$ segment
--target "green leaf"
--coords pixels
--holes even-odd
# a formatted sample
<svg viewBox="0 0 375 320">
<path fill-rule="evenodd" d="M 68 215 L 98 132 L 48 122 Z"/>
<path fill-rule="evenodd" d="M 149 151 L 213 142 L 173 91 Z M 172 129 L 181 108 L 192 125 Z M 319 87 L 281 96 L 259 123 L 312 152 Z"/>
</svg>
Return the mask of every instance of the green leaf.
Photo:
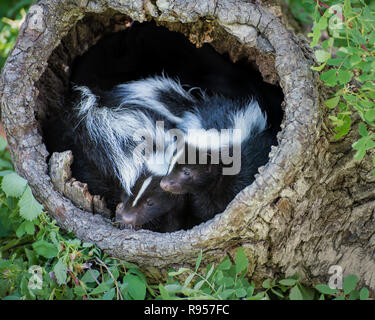
<svg viewBox="0 0 375 320">
<path fill-rule="evenodd" d="M 8 145 L 6 140 L 5 140 L 3 136 L 0 136 L 0 152 L 2 152 L 6 149 L 7 145 Z"/>
<path fill-rule="evenodd" d="M 283 299 L 284 297 L 282 293 L 277 289 L 273 288 L 271 288 L 271 290 L 277 297 L 278 295 L 278 297 Z"/>
<path fill-rule="evenodd" d="M 343 59 L 341 58 L 330 58 L 332 59 L 328 59 L 327 64 L 330 66 L 340 66 L 342 63 Z"/>
<path fill-rule="evenodd" d="M 21 223 L 19 227 L 17 228 L 16 232 L 16 236 L 19 238 L 24 237 L 22 236 L 26 233 L 24 223 Z"/>
<path fill-rule="evenodd" d="M 212 265 L 209 269 L 206 275 L 206 279 L 208 280 L 213 273 L 214 269 L 215 271 L 214 264 L 212 264 Z"/>
<path fill-rule="evenodd" d="M 199 291 L 201 288 L 205 283 L 205 279 L 203 279 L 199 281 L 195 284 L 194 289 L 195 290 Z"/>
<path fill-rule="evenodd" d="M 294 286 L 296 284 L 297 280 L 293 279 L 283 279 L 279 281 L 280 284 L 286 286 Z"/>
<path fill-rule="evenodd" d="M 35 231 L 34 223 L 30 221 L 24 221 L 18 228 L 16 231 L 16 234 L 18 238 L 21 238 L 24 234 L 33 235 Z"/>
<path fill-rule="evenodd" d="M 336 289 L 332 289 L 327 285 L 323 284 L 319 284 L 314 287 L 319 291 L 319 292 L 324 294 L 331 295 L 338 293 L 338 290 Z"/>
<path fill-rule="evenodd" d="M 15 173 L 12 173 L 5 176 L 4 177 L 2 181 L 2 185 L 1 186 L 7 197 L 8 196 L 15 197 L 19 197 L 24 193 L 27 183 L 27 181 Z"/>
<path fill-rule="evenodd" d="M 87 294 L 87 293 L 83 287 L 81 286 L 76 286 L 73 290 L 74 292 L 77 296 L 82 297 L 82 296 Z"/>
<path fill-rule="evenodd" d="M 344 293 L 347 294 L 354 290 L 356 286 L 358 281 L 358 277 L 355 275 L 349 275 L 344 279 L 343 284 Z"/>
<path fill-rule="evenodd" d="M 271 288 L 271 279 L 267 279 L 263 281 L 262 286 L 262 287 L 266 289 Z"/>
<path fill-rule="evenodd" d="M 352 145 L 353 149 L 357 151 L 353 158 L 356 160 L 362 160 L 365 155 L 367 150 L 369 150 L 373 148 L 375 148 L 375 141 L 373 141 L 371 136 L 366 136 L 368 137 L 363 137 L 354 143 Z"/>
<path fill-rule="evenodd" d="M 43 206 L 36 201 L 33 195 L 29 186 L 27 186 L 26 190 L 23 194 L 18 203 L 20 208 L 20 215 L 26 219 L 27 220 L 31 221 L 38 217 L 43 211 Z"/>
<path fill-rule="evenodd" d="M 187 287 L 190 283 L 194 277 L 195 275 L 195 273 L 191 273 L 185 280 L 184 285 L 184 287 Z"/>
<path fill-rule="evenodd" d="M 110 289 L 109 291 L 105 292 L 102 298 L 104 300 L 113 300 L 114 296 L 115 298 L 116 289 L 114 288 Z"/>
<path fill-rule="evenodd" d="M 248 260 L 243 250 L 244 249 L 240 247 L 237 251 L 235 259 L 236 272 L 237 274 L 242 272 L 243 271 L 247 271 L 248 265 Z"/>
<path fill-rule="evenodd" d="M 90 270 L 87 270 L 85 274 L 82 276 L 81 281 L 85 283 L 95 283 L 97 280 L 100 274 L 101 273 L 97 270 L 93 270 L 89 269 Z"/>
<path fill-rule="evenodd" d="M 192 271 L 188 268 L 182 268 L 184 267 L 178 269 L 180 270 L 177 271 L 172 271 L 168 272 L 168 275 L 172 277 L 175 276 L 177 276 L 185 272 L 190 271 Z"/>
<path fill-rule="evenodd" d="M 32 244 L 33 249 L 35 250 L 37 254 L 44 257 L 48 259 L 51 258 L 56 257 L 58 253 L 58 250 L 55 245 L 44 240 L 40 240 Z"/>
<path fill-rule="evenodd" d="M 107 283 L 102 283 L 96 287 L 93 291 L 91 291 L 89 295 L 91 296 L 92 295 L 96 295 L 100 294 L 109 290 L 110 288 Z"/>
<path fill-rule="evenodd" d="M 63 260 L 64 259 L 59 259 L 57 263 L 55 265 L 53 269 L 54 272 L 56 277 L 57 283 L 60 285 L 65 284 L 67 277 L 67 267 Z"/>
<path fill-rule="evenodd" d="M 311 288 L 304 287 L 303 285 L 299 284 L 298 285 L 298 286 L 302 295 L 304 301 L 305 300 L 314 300 L 315 295 L 315 291 Z"/>
<path fill-rule="evenodd" d="M 303 300 L 303 296 L 299 288 L 297 287 L 299 286 L 294 286 L 291 290 L 289 294 L 289 295 L 290 300 Z"/>
<path fill-rule="evenodd" d="M 170 297 L 168 292 L 162 284 L 159 284 L 159 291 L 161 295 L 161 298 L 164 300 L 170 300 L 171 297 Z"/>
<path fill-rule="evenodd" d="M 369 291 L 368 289 L 364 287 L 364 289 L 363 287 L 360 291 L 360 300 L 368 300 L 369 298 Z"/>
<path fill-rule="evenodd" d="M 228 256 L 223 259 L 223 260 L 217 268 L 219 270 L 229 270 L 231 268 L 232 264 Z"/>
<path fill-rule="evenodd" d="M 240 288 L 235 290 L 235 295 L 236 293 L 237 298 L 241 298 L 246 296 L 247 295 L 247 291 L 243 288 Z"/>
<path fill-rule="evenodd" d="M 342 118 L 338 121 L 343 122 L 339 125 L 340 124 L 335 124 L 338 125 L 334 130 L 338 133 L 333 137 L 336 139 L 338 139 L 342 137 L 343 136 L 347 135 L 351 127 L 351 119 L 349 116 L 345 115 L 344 116 L 340 115 L 340 118 Z"/>
<path fill-rule="evenodd" d="M 311 69 L 312 70 L 320 72 L 321 71 L 325 68 L 326 64 L 327 63 L 324 63 L 319 66 L 312 66 Z"/>
<path fill-rule="evenodd" d="M 31 221 L 26 221 L 24 222 L 25 228 L 25 230 L 26 234 L 31 235 L 33 235 L 35 232 L 35 226 L 33 222 Z"/>
<path fill-rule="evenodd" d="M 359 300 L 360 296 L 360 295 L 359 291 L 355 290 L 354 290 L 350 292 L 349 297 L 350 300 Z"/>
<path fill-rule="evenodd" d="M 221 299 L 226 300 L 235 293 L 235 290 L 233 289 L 227 289 L 225 290 L 219 295 Z"/>
<path fill-rule="evenodd" d="M 317 60 L 319 63 L 323 63 L 327 61 L 329 59 L 330 55 L 330 53 L 324 50 L 316 50 L 315 52 L 315 56 Z"/>
<path fill-rule="evenodd" d="M 230 277 L 224 277 L 223 279 L 223 283 L 226 288 L 229 288 L 233 286 L 235 281 L 234 282 L 234 278 Z"/>
<path fill-rule="evenodd" d="M 354 75 L 353 74 L 351 71 L 348 71 L 340 69 L 337 74 L 337 79 L 340 85 L 341 84 L 345 84 L 349 82 L 350 82 Z"/>
<path fill-rule="evenodd" d="M 267 294 L 263 291 L 261 292 L 260 292 L 253 296 L 248 297 L 247 300 L 264 300 L 266 295 Z"/>
<path fill-rule="evenodd" d="M 320 75 L 320 79 L 327 85 L 331 87 L 335 86 L 337 83 L 336 73 L 336 69 L 332 69 L 325 72 L 324 72 Z"/>
<path fill-rule="evenodd" d="M 366 126 L 362 121 L 359 126 L 359 133 L 362 137 L 366 137 L 368 136 L 368 132 Z"/>
<path fill-rule="evenodd" d="M 168 284 L 164 286 L 165 290 L 169 293 L 174 294 L 180 292 L 182 290 L 182 286 L 179 284 Z"/>
<path fill-rule="evenodd" d="M 128 290 L 131 297 L 136 300 L 144 300 L 146 295 L 146 286 L 143 280 L 136 276 L 130 274 L 126 274 L 124 278 L 124 282 L 128 283 Z"/>
<path fill-rule="evenodd" d="M 369 122 L 373 122 L 375 119 L 375 107 L 374 109 L 368 110 L 365 114 L 365 120 Z"/>
<path fill-rule="evenodd" d="M 336 107 L 340 100 L 340 96 L 338 96 L 333 98 L 332 98 L 325 101 L 325 105 L 330 109 L 332 109 Z"/>
</svg>

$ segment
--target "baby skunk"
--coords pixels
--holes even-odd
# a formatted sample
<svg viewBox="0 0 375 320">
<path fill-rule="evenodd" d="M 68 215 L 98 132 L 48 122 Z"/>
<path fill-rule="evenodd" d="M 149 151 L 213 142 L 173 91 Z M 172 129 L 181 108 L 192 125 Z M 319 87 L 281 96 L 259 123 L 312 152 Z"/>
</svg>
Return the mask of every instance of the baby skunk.
<svg viewBox="0 0 375 320">
<path fill-rule="evenodd" d="M 214 150 L 208 148 L 208 164 L 188 164 L 186 153 L 178 152 L 172 160 L 170 169 L 167 176 L 162 179 L 160 185 L 163 189 L 174 194 L 191 194 L 192 213 L 203 221 L 209 220 L 216 214 L 222 212 L 234 197 L 243 189 L 253 181 L 258 168 L 266 163 L 271 146 L 276 143 L 276 133 L 274 129 L 267 129 L 266 117 L 261 111 L 255 99 L 244 105 L 239 102 L 227 103 L 218 108 L 218 112 L 213 112 L 214 104 L 198 110 L 191 116 L 192 123 L 196 123 L 198 127 L 222 129 L 238 129 L 242 132 L 241 139 L 232 143 L 240 143 L 240 159 L 233 159 L 233 161 L 240 160 L 240 169 L 238 174 L 223 174 L 223 170 L 229 166 L 222 161 L 222 154 L 220 149 L 220 161 L 216 164 L 210 163 L 210 155 Z M 197 154 L 201 148 L 207 149 L 202 135 L 201 140 L 195 145 Z M 197 140 L 191 141 L 188 137 L 185 150 Z M 218 141 L 217 145 L 223 148 L 222 141 Z M 233 145 L 229 148 L 233 151 Z M 206 131 L 208 136 L 210 131 Z"/>
<path fill-rule="evenodd" d="M 162 179 L 160 184 L 161 188 L 174 194 L 190 194 L 192 210 L 192 214 L 204 221 L 211 219 L 215 215 L 225 210 L 227 206 L 240 191 L 253 182 L 254 176 L 257 172 L 258 168 L 267 162 L 269 152 L 272 145 L 276 144 L 275 133 L 269 130 L 266 130 L 249 139 L 242 144 L 241 153 L 241 171 L 236 175 L 223 175 L 222 171 L 225 166 L 224 164 L 176 164 L 171 172 Z"/>
<path fill-rule="evenodd" d="M 132 191 L 133 195 L 125 198 L 123 207 L 121 211 L 116 213 L 116 220 L 120 225 L 125 224 L 130 225 L 137 229 L 141 228 L 159 232 L 172 232 L 188 228 L 187 200 L 187 195 L 174 195 L 160 188 L 160 183 L 161 177 L 145 175 L 139 178 Z"/>
</svg>

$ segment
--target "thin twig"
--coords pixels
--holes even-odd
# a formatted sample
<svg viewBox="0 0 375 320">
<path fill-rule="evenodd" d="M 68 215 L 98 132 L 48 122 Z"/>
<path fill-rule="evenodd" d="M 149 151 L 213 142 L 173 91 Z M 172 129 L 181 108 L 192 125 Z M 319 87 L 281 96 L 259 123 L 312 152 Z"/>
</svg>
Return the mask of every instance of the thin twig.
<svg viewBox="0 0 375 320">
<path fill-rule="evenodd" d="M 100 266 L 103 266 L 107 271 L 111 277 L 116 287 L 116 289 L 117 299 L 122 300 L 123 300 L 123 297 L 119 288 L 117 282 L 112 273 L 103 261 L 102 261 L 97 257 L 94 258 L 99 262 Z"/>
</svg>

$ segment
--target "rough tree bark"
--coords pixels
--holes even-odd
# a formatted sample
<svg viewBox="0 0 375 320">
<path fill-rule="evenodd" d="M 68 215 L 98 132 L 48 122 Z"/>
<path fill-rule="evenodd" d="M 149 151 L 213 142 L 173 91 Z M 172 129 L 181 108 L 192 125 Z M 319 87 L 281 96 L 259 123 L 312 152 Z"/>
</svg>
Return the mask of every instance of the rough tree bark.
<svg viewBox="0 0 375 320">
<path fill-rule="evenodd" d="M 227 254 L 232 255 L 238 246 L 242 246 L 250 261 L 249 270 L 253 279 L 258 280 L 283 274 L 291 275 L 297 273 L 308 283 L 327 281 L 329 266 L 340 265 L 346 274 L 356 273 L 363 284 L 375 289 L 375 220 L 375 180 L 371 173 L 372 165 L 369 156 L 360 162 L 354 161 L 351 146 L 355 133 L 334 142 L 326 111 L 321 102 L 324 95 L 310 67 L 312 63 L 311 53 L 302 38 L 295 35 L 280 21 L 276 1 L 212 0 L 144 0 L 41 0 L 31 7 L 16 44 L 3 70 L 1 86 L 2 116 L 17 172 L 28 180 L 36 197 L 64 229 L 73 231 L 79 239 L 96 243 L 100 248 L 119 258 L 138 263 L 148 275 L 157 281 L 164 277 L 168 268 L 194 263 L 199 251 L 203 250 L 206 263 L 219 261 Z M 240 193 L 221 215 L 188 231 L 160 234 L 149 231 L 118 230 L 102 216 L 79 209 L 54 186 L 48 174 L 47 151 L 43 143 L 39 120 L 63 106 L 64 91 L 68 85 L 69 67 L 74 57 L 82 53 L 104 34 L 123 28 L 130 19 L 141 21 L 153 19 L 171 29 L 182 32 L 197 45 L 208 40 L 218 52 L 228 52 L 233 60 L 245 57 L 260 70 L 266 81 L 280 83 L 285 95 L 285 117 L 278 137 L 279 145 L 271 150 L 269 162 L 259 170 L 255 182 Z"/>
</svg>

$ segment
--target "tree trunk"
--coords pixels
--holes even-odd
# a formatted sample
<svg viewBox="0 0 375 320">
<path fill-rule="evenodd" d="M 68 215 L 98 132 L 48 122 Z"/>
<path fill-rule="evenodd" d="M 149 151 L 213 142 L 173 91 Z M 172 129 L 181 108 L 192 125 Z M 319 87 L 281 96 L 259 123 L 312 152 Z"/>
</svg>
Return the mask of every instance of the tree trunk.
<svg viewBox="0 0 375 320">
<path fill-rule="evenodd" d="M 324 94 L 310 68 L 313 62 L 306 41 L 287 30 L 279 17 L 282 11 L 274 4 L 278 1 L 202 0 L 106 0 L 41 0 L 31 7 L 16 44 L 3 70 L 1 86 L 2 117 L 17 172 L 28 180 L 35 196 L 45 207 L 62 228 L 73 231 L 78 238 L 95 243 L 105 251 L 117 257 L 140 265 L 147 274 L 157 281 L 164 277 L 168 268 L 193 264 L 202 248 L 206 263 L 219 261 L 227 254 L 232 255 L 239 246 L 243 247 L 250 261 L 250 274 L 254 280 L 298 273 L 306 283 L 325 282 L 329 279 L 329 268 L 333 265 L 341 266 L 345 274 L 355 273 L 363 284 L 375 289 L 375 220 L 375 180 L 371 173 L 372 164 L 368 156 L 361 162 L 354 161 L 351 145 L 354 140 L 355 130 L 348 136 L 335 142 L 323 102 Z M 39 121 L 64 106 L 63 98 L 69 85 L 69 72 L 73 59 L 95 43 L 104 34 L 125 28 L 127 21 L 134 20 L 142 22 L 153 18 L 159 24 L 181 32 L 197 45 L 208 42 L 220 53 L 228 52 L 233 61 L 244 57 L 259 69 L 266 81 L 281 84 L 285 97 L 285 116 L 278 137 L 279 145 L 272 148 L 269 162 L 260 169 L 255 182 L 240 192 L 224 212 L 213 219 L 190 230 L 164 234 L 143 230 L 119 230 L 101 215 L 82 210 L 64 195 L 64 182 L 71 177 L 53 167 L 60 161 L 69 163 L 69 154 L 55 155 L 59 160 L 51 165 L 52 176 L 63 178 L 63 186 L 51 181 L 47 160 L 48 153 L 43 143 Z M 93 199 L 87 206 L 94 211 Z"/>
</svg>

